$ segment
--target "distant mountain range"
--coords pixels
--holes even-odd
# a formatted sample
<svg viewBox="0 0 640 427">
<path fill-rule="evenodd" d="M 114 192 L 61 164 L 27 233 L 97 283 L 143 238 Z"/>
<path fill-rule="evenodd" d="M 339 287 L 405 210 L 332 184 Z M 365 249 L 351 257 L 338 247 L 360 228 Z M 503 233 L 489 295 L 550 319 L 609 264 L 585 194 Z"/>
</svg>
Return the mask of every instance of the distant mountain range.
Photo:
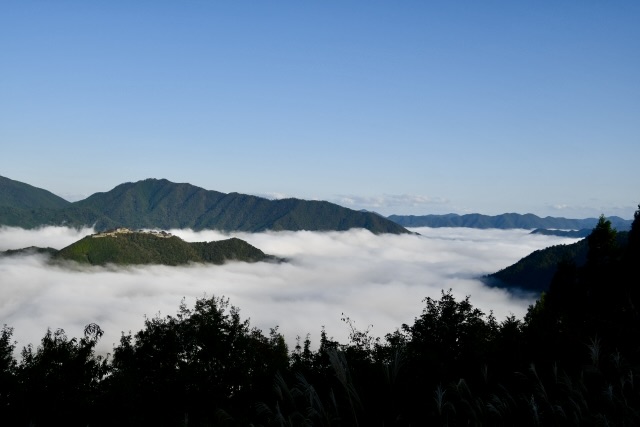
<svg viewBox="0 0 640 427">
<path fill-rule="evenodd" d="M 93 226 L 99 231 L 120 227 L 157 229 L 190 228 L 195 230 L 210 229 L 253 232 L 272 230 L 342 231 L 354 228 L 365 228 L 377 234 L 386 233 L 401 234 L 410 232 L 403 227 L 456 227 L 509 229 L 513 228 L 536 229 L 536 233 L 561 235 L 576 237 L 587 235 L 597 222 L 598 218 L 574 219 L 551 217 L 542 218 L 532 214 L 509 213 L 493 216 L 479 214 L 415 215 L 392 215 L 386 218 L 374 212 L 357 211 L 324 201 L 311 201 L 292 198 L 276 200 L 236 193 L 224 193 L 208 190 L 186 183 L 174 183 L 164 179 L 149 179 L 121 184 L 109 191 L 96 193 L 83 200 L 71 203 L 46 190 L 0 176 L 0 225 L 32 228 L 44 225 Z M 613 216 L 608 218 L 619 231 L 629 230 L 632 221 Z M 569 235 L 565 230 L 574 230 Z"/>
<path fill-rule="evenodd" d="M 96 193 L 83 200 L 72 203 L 64 200 L 45 190 L 3 177 L 0 188 L 0 224 L 28 228 L 44 225 L 93 226 L 99 231 L 118 227 L 158 229 L 189 228 L 196 230 L 209 229 L 255 232 L 270 230 L 344 231 L 354 228 L 363 228 L 375 233 L 410 233 L 403 227 L 374 213 L 360 212 L 323 201 L 309 201 L 291 198 L 279 200 L 269 200 L 264 198 L 236 193 L 227 194 L 208 190 L 185 183 L 174 183 L 164 179 L 148 179 L 132 183 L 124 183 L 107 192 Z"/>
<path fill-rule="evenodd" d="M 159 232 L 134 231 L 122 228 L 88 236 L 60 250 L 32 247 L 19 250 L 11 250 L 0 253 L 1 256 L 14 256 L 28 254 L 44 254 L 49 255 L 52 262 L 64 260 L 76 261 L 81 264 L 98 265 L 105 265 L 109 264 L 122 265 L 157 264 L 173 266 L 192 263 L 222 264 L 227 261 L 257 262 L 262 261 L 282 261 L 277 258 L 264 253 L 259 249 L 240 239 L 234 238 L 219 241 L 190 243 L 168 233 Z"/>
<path fill-rule="evenodd" d="M 501 215 L 491 216 L 479 214 L 470 214 L 460 215 L 451 213 L 443 215 L 426 215 L 422 216 L 406 215 L 390 215 L 389 219 L 405 227 L 462 227 L 486 229 L 492 228 L 503 229 L 545 229 L 551 231 L 550 229 L 565 230 L 591 230 L 598 222 L 598 218 L 570 219 L 559 217 L 539 217 L 533 214 L 506 213 Z M 613 227 L 620 231 L 625 231 L 630 229 L 632 221 L 615 216 L 606 218 L 611 221 Z"/>
</svg>

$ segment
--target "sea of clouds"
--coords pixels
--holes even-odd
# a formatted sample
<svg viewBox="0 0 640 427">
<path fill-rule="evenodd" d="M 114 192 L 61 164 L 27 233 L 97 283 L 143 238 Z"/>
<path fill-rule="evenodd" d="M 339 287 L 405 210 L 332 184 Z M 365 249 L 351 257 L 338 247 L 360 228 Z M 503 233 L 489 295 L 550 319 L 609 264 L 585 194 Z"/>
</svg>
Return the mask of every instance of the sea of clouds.
<svg viewBox="0 0 640 427">
<path fill-rule="evenodd" d="M 0 258 L 0 323 L 13 327 L 18 350 L 30 343 L 37 345 L 48 328 L 65 330 L 68 336 L 81 336 L 85 325 L 95 321 L 105 332 L 97 351 L 108 354 L 119 341 L 122 332 L 136 332 L 142 328 L 145 317 L 175 315 L 182 299 L 191 307 L 196 298 L 218 296 L 228 297 L 232 305 L 239 307 L 242 318 L 250 318 L 251 324 L 266 332 L 277 325 L 292 349 L 298 336 L 303 338 L 310 332 L 313 344 L 317 345 L 321 328 L 325 327 L 329 336 L 346 344 L 350 328 L 340 319 L 347 315 L 359 330 L 371 326 L 372 335 L 381 337 L 406 323 L 410 325 L 423 310 L 425 297 L 439 298 L 442 290 L 451 289 L 458 299 L 469 295 L 471 303 L 487 313 L 492 310 L 499 321 L 512 314 L 522 317 L 536 296 L 487 287 L 478 278 L 506 267 L 535 250 L 557 244 L 573 243 L 575 239 L 530 234 L 527 230 L 485 230 L 462 228 L 415 228 L 419 235 L 375 235 L 365 230 L 353 230 L 345 232 L 307 232 L 223 233 L 212 231 L 170 230 L 185 241 L 213 241 L 235 236 L 245 240 L 267 253 L 288 259 L 286 263 L 228 263 L 222 266 L 194 265 L 180 267 L 144 266 L 122 268 L 108 267 L 65 267 L 48 265 L 46 257 L 38 255 Z M 46 227 L 34 230 L 0 227 L 0 251 L 31 246 L 62 248 L 93 232 L 90 228 L 79 230 L 62 227 Z"/>
</svg>

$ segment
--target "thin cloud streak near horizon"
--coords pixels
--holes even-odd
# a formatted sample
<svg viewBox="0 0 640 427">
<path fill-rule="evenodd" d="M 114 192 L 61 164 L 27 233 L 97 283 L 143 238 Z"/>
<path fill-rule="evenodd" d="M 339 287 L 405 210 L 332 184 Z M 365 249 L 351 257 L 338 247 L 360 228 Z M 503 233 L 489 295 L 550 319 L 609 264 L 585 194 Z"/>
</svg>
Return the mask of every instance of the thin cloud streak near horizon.
<svg viewBox="0 0 640 427">
<path fill-rule="evenodd" d="M 514 295 L 504 290 L 485 287 L 477 278 L 505 267 L 537 249 L 576 240 L 550 236 L 532 235 L 526 230 L 481 230 L 457 228 L 419 229 L 420 235 L 375 235 L 363 229 L 344 232 L 306 232 L 224 233 L 213 231 L 170 230 L 186 241 L 212 241 L 234 236 L 245 240 L 267 253 L 289 259 L 287 263 L 228 263 L 222 266 L 194 265 L 177 267 L 157 266 L 67 268 L 47 265 L 45 257 L 33 255 L 0 259 L 0 323 L 14 327 L 17 350 L 30 343 L 38 345 L 47 328 L 64 328 L 68 336 L 81 336 L 85 324 L 98 323 L 105 332 L 97 350 L 103 353 L 111 352 L 123 332 L 136 332 L 142 328 L 145 317 L 175 315 L 182 298 L 191 307 L 197 297 L 224 296 L 239 308 L 242 318 L 251 318 L 251 325 L 266 331 L 278 325 L 292 349 L 296 337 L 311 334 L 312 342 L 317 345 L 321 328 L 325 327 L 329 336 L 346 344 L 349 328 L 340 320 L 343 315 L 351 318 L 360 330 L 372 324 L 371 335 L 383 337 L 405 323 L 411 324 L 424 308 L 424 297 L 439 298 L 441 291 L 451 288 L 457 299 L 469 295 L 472 304 L 486 312 L 493 311 L 499 321 L 511 314 L 522 317 L 535 298 L 531 295 Z M 91 232 L 57 227 L 48 227 L 36 230 L 0 228 L 0 241 L 4 250 L 7 244 L 41 241 L 58 248 Z"/>
</svg>

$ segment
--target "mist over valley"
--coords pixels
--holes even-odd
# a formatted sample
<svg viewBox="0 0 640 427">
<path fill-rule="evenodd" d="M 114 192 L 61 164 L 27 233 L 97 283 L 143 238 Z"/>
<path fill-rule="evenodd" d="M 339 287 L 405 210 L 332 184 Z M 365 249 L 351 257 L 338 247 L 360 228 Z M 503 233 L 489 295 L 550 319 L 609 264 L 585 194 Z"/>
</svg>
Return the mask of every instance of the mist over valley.
<svg viewBox="0 0 640 427">
<path fill-rule="evenodd" d="M 109 353 L 123 332 L 139 330 L 146 316 L 174 314 L 183 298 L 189 303 L 204 296 L 225 296 L 256 326 L 266 331 L 278 325 L 291 348 L 297 336 L 304 337 L 308 332 L 317 346 L 321 327 L 338 340 L 346 341 L 349 330 L 340 317 L 348 316 L 362 328 L 373 325 L 372 332 L 376 337 L 392 332 L 404 323 L 410 323 L 421 311 L 424 297 L 438 298 L 442 290 L 452 289 L 455 296 L 470 296 L 473 303 L 487 313 L 492 310 L 499 320 L 511 314 L 522 317 L 537 295 L 490 288 L 482 284 L 480 277 L 508 266 L 535 250 L 558 244 L 575 242 L 575 239 L 530 234 L 528 230 L 485 230 L 462 228 L 418 228 L 410 230 L 421 234 L 378 235 L 359 229 L 342 232 L 289 231 L 254 233 L 225 233 L 217 231 L 169 230 L 173 234 L 188 242 L 214 241 L 237 237 L 269 254 L 286 259 L 285 264 L 230 262 L 220 266 L 111 266 L 49 265 L 44 255 L 29 255 L 0 258 L 0 317 L 4 323 L 13 327 L 20 348 L 28 343 L 37 344 L 47 328 L 64 328 L 70 335 L 79 334 L 87 323 L 96 322 L 106 333 L 98 345 L 98 351 Z M 30 230 L 11 227 L 0 227 L 0 251 L 31 246 L 65 247 L 93 232 L 86 228 L 46 227 Z"/>
<path fill-rule="evenodd" d="M 93 2 L 4 1 L 0 15 L 0 147 L 0 424 L 9 426 L 328 427 L 640 425 L 640 212 L 637 171 L 640 100 L 640 1 L 601 2 Z"/>
</svg>

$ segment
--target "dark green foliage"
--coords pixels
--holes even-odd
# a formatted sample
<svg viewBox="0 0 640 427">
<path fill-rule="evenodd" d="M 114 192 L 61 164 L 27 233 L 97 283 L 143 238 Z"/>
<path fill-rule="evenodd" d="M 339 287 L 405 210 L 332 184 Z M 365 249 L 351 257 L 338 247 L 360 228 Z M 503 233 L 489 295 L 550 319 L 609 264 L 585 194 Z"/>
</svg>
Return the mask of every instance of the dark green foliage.
<svg viewBox="0 0 640 427">
<path fill-rule="evenodd" d="M 638 299 L 640 299 L 640 286 L 633 286 L 633 284 L 640 284 L 640 268 L 638 267 L 640 264 L 640 204 L 634 214 L 634 220 L 630 233 L 629 231 L 628 246 L 623 255 L 624 271 L 624 281 L 631 284 L 628 286 L 631 297 Z"/>
<path fill-rule="evenodd" d="M 634 220 L 632 224 L 631 229 L 629 233 L 629 239 L 630 245 L 635 252 L 640 245 L 640 205 L 638 205 L 638 209 L 634 213 Z"/>
<path fill-rule="evenodd" d="M 414 216 L 392 215 L 387 218 L 405 227 L 462 227 L 486 229 L 492 228 L 501 229 L 536 229 L 591 230 L 598 222 L 598 218 L 576 219 L 571 219 L 555 217 L 548 217 L 542 218 L 532 214 L 505 213 L 501 215 L 491 216 L 479 214 L 468 214 L 462 215 L 454 214 Z M 628 230 L 632 222 L 612 215 L 610 219 L 614 227 L 620 230 Z"/>
<path fill-rule="evenodd" d="M 550 286 L 548 294 L 529 313 L 527 317 L 529 328 L 541 342 L 557 342 L 556 349 L 567 357 L 575 347 L 573 344 L 596 336 L 607 338 L 603 343 L 611 349 L 625 350 L 637 352 L 640 348 L 635 341 L 624 338 L 634 335 L 640 319 L 637 307 L 640 306 L 638 272 L 639 264 L 631 261 L 630 255 L 633 251 L 627 243 L 627 233 L 617 233 L 606 218 L 602 217 L 586 241 L 587 247 L 586 262 L 582 264 L 568 261 L 560 264 Z"/>
<path fill-rule="evenodd" d="M 13 208 L 19 210 L 42 209 L 58 209 L 66 207 L 71 203 L 48 191 L 20 182 L 16 181 L 0 176 L 0 207 L 4 207 Z"/>
<path fill-rule="evenodd" d="M 534 251 L 514 264 L 488 276 L 489 279 L 498 279 L 491 284 L 504 287 L 518 287 L 529 291 L 540 292 L 548 290 L 551 280 L 556 272 L 558 263 L 565 261 L 571 261 L 578 265 L 585 265 L 588 249 L 588 245 L 585 239 L 569 245 L 556 245 L 543 249 Z"/>
<path fill-rule="evenodd" d="M 221 264 L 229 260 L 235 260 L 249 262 L 253 262 L 267 260 L 275 260 L 275 258 L 267 255 L 257 248 L 238 238 L 231 238 L 226 240 L 207 242 L 198 242 L 189 244 L 198 255 L 202 262 L 208 263 Z"/>
<path fill-rule="evenodd" d="M 179 425 L 187 420 L 194 425 L 201 423 L 212 424 L 222 411 L 239 422 L 248 418 L 254 412 L 251 403 L 270 391 L 276 372 L 287 368 L 288 362 L 287 348 L 281 335 L 274 329 L 268 338 L 259 330 L 250 327 L 248 320 L 241 320 L 237 309 L 221 298 L 198 299 L 193 310 L 181 305 L 177 316 L 156 317 L 145 320 L 145 327 L 134 336 L 124 334 L 119 346 L 114 349 L 113 372 L 109 379 L 110 399 L 119 425 Z"/>
<path fill-rule="evenodd" d="M 55 331 L 48 330 L 37 349 L 29 345 L 22 350 L 22 360 L 18 367 L 17 374 L 19 389 L 12 408 L 15 418 L 23 425 L 86 425 L 88 421 L 100 417 L 94 411 L 100 398 L 102 381 L 110 369 L 107 358 L 94 355 L 94 348 L 103 331 L 94 323 L 85 328 L 84 337 L 79 340 L 75 338 L 69 339 L 63 330 L 59 329 Z"/>
<path fill-rule="evenodd" d="M 59 251 L 53 258 L 63 260 L 68 260 L 95 265 L 104 265 L 108 263 L 119 264 L 161 264 L 172 265 L 185 264 L 191 261 L 199 260 L 198 255 L 188 243 L 176 237 L 164 238 L 144 233 L 131 233 L 114 236 L 100 237 L 88 236 Z"/>
<path fill-rule="evenodd" d="M 580 266 L 569 262 L 560 265 L 549 290 L 529 311 L 525 320 L 525 336 L 531 358 L 545 364 L 545 372 L 532 370 L 533 379 L 539 383 L 534 394 L 537 410 L 546 417 L 542 419 L 546 424 L 608 425 L 637 425 L 640 421 L 640 395 L 634 384 L 637 380 L 640 367 L 640 346 L 637 339 L 637 332 L 640 327 L 639 262 L 632 260 L 633 245 L 620 245 L 620 236 L 602 216 L 587 241 L 588 251 L 585 264 Z"/>
<path fill-rule="evenodd" d="M 17 388 L 17 381 L 16 374 L 17 364 L 14 358 L 13 353 L 15 348 L 15 344 L 12 340 L 13 332 L 13 328 L 4 325 L 0 333 L 0 412 L 4 409 L 11 409 L 11 406 L 15 404 Z"/>
<path fill-rule="evenodd" d="M 24 228 L 35 228 L 43 226 L 67 226 L 80 228 L 84 226 L 93 226 L 100 230 L 115 228 L 119 224 L 109 218 L 94 210 L 85 208 L 81 208 L 72 204 L 67 207 L 59 209 L 21 209 L 13 207 L 8 207 L 0 206 L 0 224 L 8 226 L 12 226 Z"/>
<path fill-rule="evenodd" d="M 541 250 L 537 250 L 514 264 L 486 277 L 486 282 L 491 285 L 500 287 L 517 288 L 535 292 L 547 291 L 560 263 L 570 263 L 580 266 L 586 265 L 589 248 L 588 238 L 568 245 L 555 245 Z M 628 232 L 619 232 L 614 235 L 613 246 L 626 247 L 628 239 Z"/>
<path fill-rule="evenodd" d="M 409 233 L 402 226 L 374 213 L 356 211 L 323 201 L 308 201 L 296 199 L 270 200 L 259 197 L 234 193 L 227 194 L 203 189 L 189 184 L 170 182 L 166 180 L 147 179 L 139 182 L 122 184 L 107 192 L 96 193 L 84 200 L 62 206 L 29 206 L 9 202 L 0 205 L 0 224 L 30 228 L 42 225 L 94 226 L 98 230 L 105 230 L 117 227 L 160 229 L 189 228 L 196 230 L 211 229 L 255 232 L 269 230 L 285 230 L 340 231 L 355 228 L 364 228 L 376 233 Z"/>
<path fill-rule="evenodd" d="M 440 301 L 429 298 L 425 300 L 426 306 L 421 316 L 416 319 L 413 326 L 403 325 L 403 330 L 408 334 L 409 340 L 408 350 L 413 356 L 421 359 L 419 365 L 431 367 L 437 366 L 440 374 L 444 376 L 448 375 L 447 369 L 457 370 L 475 358 L 484 355 L 487 350 L 487 343 L 497 331 L 497 325 L 491 316 L 485 320 L 484 312 L 472 307 L 468 297 L 458 303 L 449 291 L 443 292 Z"/>
<path fill-rule="evenodd" d="M 123 265 L 146 264 L 158 264 L 175 266 L 192 262 L 221 264 L 227 261 L 236 261 L 253 262 L 271 260 L 277 260 L 242 240 L 235 238 L 220 241 L 189 243 L 175 236 L 163 237 L 154 234 L 141 232 L 123 233 L 112 236 L 96 237 L 96 235 L 88 236 L 59 251 L 53 256 L 53 260 L 69 260 L 92 265 L 101 265 L 112 264 Z"/>
<path fill-rule="evenodd" d="M 612 257 L 615 256 L 615 251 L 617 247 L 616 237 L 617 231 L 612 228 L 611 221 L 607 220 L 603 214 L 599 219 L 598 223 L 591 233 L 587 238 L 589 249 L 587 258 L 590 265 L 595 266 L 610 262 Z"/>
</svg>

